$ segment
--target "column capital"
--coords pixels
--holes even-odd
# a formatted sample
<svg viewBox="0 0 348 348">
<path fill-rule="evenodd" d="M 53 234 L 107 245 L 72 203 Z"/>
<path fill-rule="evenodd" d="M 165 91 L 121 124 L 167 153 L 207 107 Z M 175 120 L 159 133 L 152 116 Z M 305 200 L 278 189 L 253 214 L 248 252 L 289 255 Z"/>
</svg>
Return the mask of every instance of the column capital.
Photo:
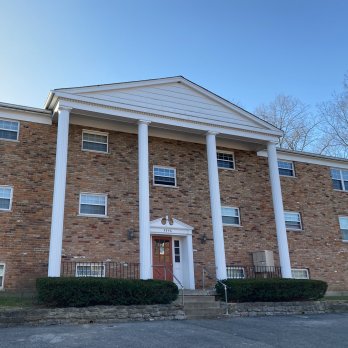
<svg viewBox="0 0 348 348">
<path fill-rule="evenodd" d="M 206 135 L 214 135 L 215 136 L 219 134 L 219 132 L 213 131 L 208 131 L 207 130 Z"/>
<path fill-rule="evenodd" d="M 148 125 L 152 122 L 147 120 L 141 119 L 139 119 L 138 122 L 138 124 L 144 124 Z"/>
</svg>

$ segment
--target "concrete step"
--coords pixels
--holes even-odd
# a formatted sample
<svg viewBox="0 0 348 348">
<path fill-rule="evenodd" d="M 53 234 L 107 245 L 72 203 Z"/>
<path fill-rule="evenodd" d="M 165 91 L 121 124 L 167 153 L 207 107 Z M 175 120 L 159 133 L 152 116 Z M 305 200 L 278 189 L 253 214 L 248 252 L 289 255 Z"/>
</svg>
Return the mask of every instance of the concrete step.
<svg viewBox="0 0 348 348">
<path fill-rule="evenodd" d="M 187 309 L 205 309 L 216 308 L 220 308 L 220 302 L 215 301 L 213 302 L 208 302 L 210 303 L 204 302 L 185 302 L 184 307 L 185 311 Z"/>
<path fill-rule="evenodd" d="M 211 303 L 216 302 L 215 300 L 215 296 L 192 296 L 188 295 L 190 296 L 184 296 L 185 303 L 192 303 L 196 302 L 203 303 Z"/>
<path fill-rule="evenodd" d="M 198 289 L 192 290 L 188 289 L 184 289 L 184 295 L 187 296 L 214 296 L 216 295 L 216 291 L 213 289 Z M 181 295 L 182 291 L 183 290 L 179 290 L 179 295 Z"/>
</svg>

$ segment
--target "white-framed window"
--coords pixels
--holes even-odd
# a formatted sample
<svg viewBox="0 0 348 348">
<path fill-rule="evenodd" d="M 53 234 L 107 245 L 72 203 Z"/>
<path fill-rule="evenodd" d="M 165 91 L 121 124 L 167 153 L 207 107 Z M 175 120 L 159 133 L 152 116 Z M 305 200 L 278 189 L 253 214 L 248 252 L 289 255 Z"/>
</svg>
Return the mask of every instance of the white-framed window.
<svg viewBox="0 0 348 348">
<path fill-rule="evenodd" d="M 218 168 L 227 169 L 235 169 L 235 165 L 234 154 L 233 152 L 219 151 L 217 151 L 217 160 Z"/>
<path fill-rule="evenodd" d="M 175 263 L 179 263 L 181 262 L 180 247 L 180 241 L 178 240 L 174 240 L 174 259 Z"/>
<path fill-rule="evenodd" d="M 79 211 L 79 215 L 94 216 L 98 217 L 99 216 L 106 216 L 107 214 L 107 195 L 105 194 L 93 193 L 80 193 Z"/>
<path fill-rule="evenodd" d="M 222 206 L 224 207 L 221 207 L 222 215 L 222 221 L 224 225 L 227 225 L 240 226 L 240 215 L 239 208 Z"/>
<path fill-rule="evenodd" d="M 295 279 L 309 279 L 309 274 L 308 269 L 300 269 L 292 268 L 291 270 L 292 278 Z"/>
<path fill-rule="evenodd" d="M 289 161 L 278 160 L 278 165 L 279 175 L 284 176 L 294 177 L 295 175 L 294 166 L 293 162 Z"/>
<path fill-rule="evenodd" d="M 302 226 L 301 215 L 299 212 L 291 212 L 285 211 L 284 214 L 285 219 L 286 229 L 291 230 L 302 230 Z"/>
<path fill-rule="evenodd" d="M 0 119 L 0 139 L 15 141 L 19 140 L 18 139 L 19 133 L 19 122 L 10 120 Z"/>
<path fill-rule="evenodd" d="M 226 268 L 227 274 L 227 278 L 234 279 L 244 279 L 245 277 L 245 271 L 244 267 L 234 266 L 227 266 Z"/>
<path fill-rule="evenodd" d="M 331 176 L 333 187 L 333 188 L 337 190 L 348 191 L 348 170 L 344 170 L 335 168 L 331 168 Z"/>
<path fill-rule="evenodd" d="M 348 216 L 340 216 L 339 219 L 340 230 L 342 235 L 342 240 L 346 242 L 348 242 Z"/>
<path fill-rule="evenodd" d="M 102 263 L 85 262 L 87 263 L 77 263 L 76 265 L 76 269 L 75 276 L 78 277 L 105 277 L 105 265 Z"/>
<path fill-rule="evenodd" d="M 108 153 L 108 133 L 87 130 L 83 130 L 82 135 L 82 150 L 87 151 L 97 152 L 104 153 Z"/>
<path fill-rule="evenodd" d="M 10 211 L 12 207 L 13 189 L 11 186 L 0 186 L 0 210 L 3 211 Z"/>
<path fill-rule="evenodd" d="M 174 168 L 157 166 L 153 166 L 153 181 L 154 185 L 169 186 L 176 187 L 177 183 L 176 182 L 176 169 Z"/>
<path fill-rule="evenodd" d="M 4 289 L 4 285 L 5 269 L 5 265 L 4 263 L 0 263 L 0 290 Z"/>
</svg>

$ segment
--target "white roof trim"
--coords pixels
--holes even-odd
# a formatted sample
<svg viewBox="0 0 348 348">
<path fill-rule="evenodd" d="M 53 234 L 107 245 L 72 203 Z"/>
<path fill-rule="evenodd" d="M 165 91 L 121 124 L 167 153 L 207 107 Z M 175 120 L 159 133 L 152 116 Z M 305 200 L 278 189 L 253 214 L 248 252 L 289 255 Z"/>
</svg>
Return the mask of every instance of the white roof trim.
<svg viewBox="0 0 348 348">
<path fill-rule="evenodd" d="M 279 160 L 283 160 L 297 162 L 312 164 L 320 165 L 328 167 L 334 167 L 344 169 L 348 169 L 348 159 L 338 158 L 320 155 L 311 153 L 301 152 L 294 151 L 281 149 L 277 149 L 277 156 Z M 268 157 L 267 151 L 260 151 L 256 154 L 261 157 Z"/>
<path fill-rule="evenodd" d="M 167 215 L 165 218 L 163 218 L 156 219 L 150 222 L 150 233 L 156 235 L 192 235 L 192 230 L 194 229 L 193 227 L 182 222 L 181 221 L 174 218 L 170 219 Z M 161 222 L 165 219 L 165 225 Z"/>
</svg>

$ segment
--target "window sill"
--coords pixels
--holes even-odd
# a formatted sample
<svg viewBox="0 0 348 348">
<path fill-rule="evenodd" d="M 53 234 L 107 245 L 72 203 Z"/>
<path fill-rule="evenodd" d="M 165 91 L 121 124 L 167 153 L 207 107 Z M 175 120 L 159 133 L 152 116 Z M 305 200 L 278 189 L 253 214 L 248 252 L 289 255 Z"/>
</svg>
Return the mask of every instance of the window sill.
<svg viewBox="0 0 348 348">
<path fill-rule="evenodd" d="M 174 188 L 178 188 L 178 187 L 176 184 L 175 186 L 169 185 L 157 184 L 153 183 L 153 186 L 158 187 Z"/>
<path fill-rule="evenodd" d="M 109 218 L 109 216 L 107 215 L 102 215 L 86 214 L 77 214 L 78 217 L 87 217 L 102 218 Z"/>
<path fill-rule="evenodd" d="M 298 177 L 294 175 L 294 176 L 287 175 L 283 175 L 279 174 L 280 177 L 291 178 L 297 179 Z"/>
<path fill-rule="evenodd" d="M 237 224 L 224 224 L 223 222 L 223 226 L 230 227 L 240 227 L 240 228 L 244 226 Z"/>
<path fill-rule="evenodd" d="M 295 232 L 304 232 L 304 230 L 302 229 L 288 228 L 286 228 L 286 231 Z"/>
<path fill-rule="evenodd" d="M 348 190 L 344 190 L 334 189 L 332 190 L 338 192 L 348 193 Z"/>
<path fill-rule="evenodd" d="M 348 240 L 342 240 L 343 243 L 348 243 Z"/>
<path fill-rule="evenodd" d="M 5 141 L 14 143 L 18 143 L 21 141 L 17 140 L 14 140 L 10 139 L 0 138 L 0 141 Z"/>
<path fill-rule="evenodd" d="M 222 167 L 218 167 L 218 170 L 222 170 L 233 171 L 238 171 L 234 168 L 228 168 Z"/>
<path fill-rule="evenodd" d="M 110 154 L 109 150 L 108 152 L 93 150 L 81 149 L 82 152 L 88 152 L 97 154 L 101 154 L 110 155 Z"/>
</svg>

